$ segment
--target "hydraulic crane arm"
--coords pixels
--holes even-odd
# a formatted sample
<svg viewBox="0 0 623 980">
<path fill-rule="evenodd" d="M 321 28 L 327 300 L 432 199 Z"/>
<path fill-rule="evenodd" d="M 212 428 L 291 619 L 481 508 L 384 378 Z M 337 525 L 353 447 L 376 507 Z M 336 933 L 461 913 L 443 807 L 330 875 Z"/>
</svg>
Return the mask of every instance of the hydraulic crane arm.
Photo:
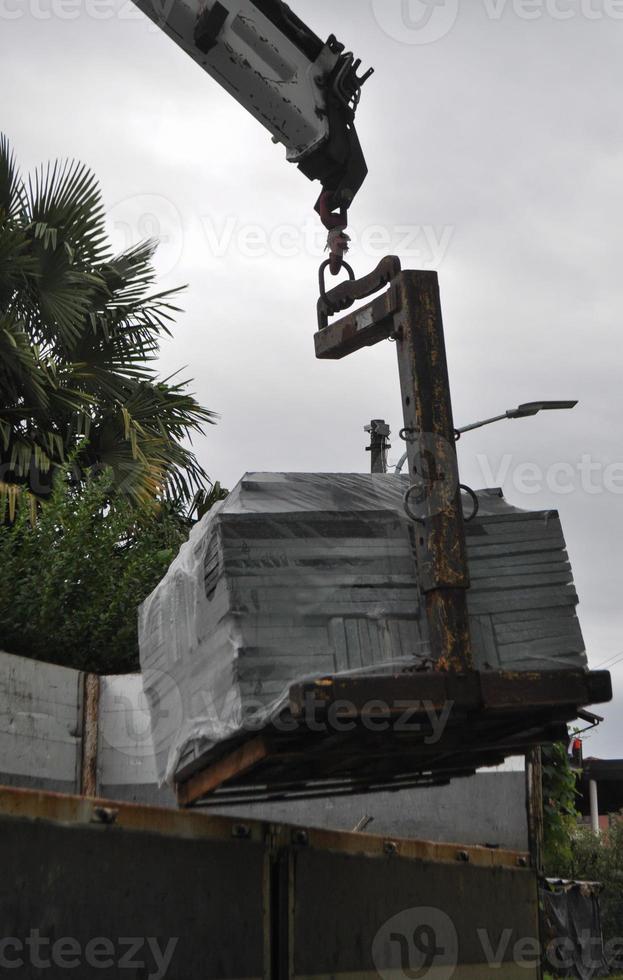
<svg viewBox="0 0 623 980">
<path fill-rule="evenodd" d="M 321 180 L 324 193 L 318 206 L 327 224 L 327 212 L 347 209 L 364 181 L 367 169 L 354 124 L 354 118 L 362 85 L 373 69 L 360 78 L 357 73 L 361 64 L 332 35 L 325 44 L 280 0 L 133 0 L 136 4 L 210 75 L 267 128 L 275 141 L 285 145 L 288 160 L 295 163 L 310 180 Z"/>
</svg>

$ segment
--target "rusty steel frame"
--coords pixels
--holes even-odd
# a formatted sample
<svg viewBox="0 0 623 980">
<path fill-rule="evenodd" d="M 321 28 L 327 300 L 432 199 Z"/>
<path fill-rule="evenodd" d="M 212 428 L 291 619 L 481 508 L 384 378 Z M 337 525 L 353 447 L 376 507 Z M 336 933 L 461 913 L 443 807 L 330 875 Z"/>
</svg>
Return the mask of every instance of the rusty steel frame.
<svg viewBox="0 0 623 980">
<path fill-rule="evenodd" d="M 304 719 L 307 704 L 311 703 L 326 711 L 334 705 L 336 719 L 378 710 L 377 704 L 381 701 L 388 716 L 399 715 L 404 711 L 405 704 L 426 705 L 438 710 L 451 703 L 460 712 L 518 712 L 524 715 L 543 709 L 608 702 L 613 695 L 609 671 L 564 670 L 512 672 L 504 671 L 475 671 L 465 674 L 444 671 L 420 670 L 410 674 L 367 676 L 358 677 L 340 675 L 302 682 L 290 686 L 289 707 L 293 718 Z"/>
<path fill-rule="evenodd" d="M 537 672 L 468 672 L 422 670 L 411 673 L 357 677 L 338 675 L 292 685 L 284 717 L 289 723 L 284 727 L 276 721 L 239 744 L 227 743 L 213 750 L 200 769 L 176 784 L 179 806 L 218 805 L 286 798 L 312 798 L 421 786 L 446 785 L 453 777 L 471 775 L 479 767 L 501 764 L 508 755 L 522 755 L 538 745 L 566 739 L 568 725 L 577 715 L 578 706 L 609 701 L 613 695 L 609 672 L 574 670 Z M 426 745 L 426 710 L 440 711 L 451 705 L 451 716 L 441 744 Z M 378 735 L 368 722 L 383 722 L 383 733 Z M 349 720 L 348 734 L 340 725 Z M 407 711 L 410 725 L 403 724 Z"/>
<path fill-rule="evenodd" d="M 414 839 L 390 838 L 375 834 L 299 827 L 281 823 L 206 814 L 197 810 L 179 810 L 26 789 L 0 786 L 0 819 L 43 821 L 76 827 L 101 826 L 114 827 L 116 831 L 153 834 L 189 840 L 248 840 L 278 848 L 294 844 L 348 854 L 361 854 L 381 858 L 387 855 L 389 844 L 393 853 L 407 859 L 449 863 L 465 860 L 465 853 L 473 866 L 506 868 L 527 867 L 528 852 L 468 845 L 449 844 Z M 100 817 L 103 812 L 111 814 L 111 819 L 106 821 Z"/>
<path fill-rule="evenodd" d="M 390 838 L 378 834 L 296 827 L 268 821 L 217 816 L 196 810 L 174 810 L 131 803 L 92 799 L 60 793 L 0 786 L 0 819 L 48 821 L 68 826 L 108 825 L 118 831 L 129 831 L 190 840 L 246 840 L 269 844 L 273 849 L 295 844 L 346 854 L 364 854 L 370 857 L 386 857 L 390 844 L 392 853 L 411 860 L 435 861 L 450 864 L 467 859 L 476 867 L 495 868 L 527 867 L 528 853 L 504 848 L 494 850 L 474 844 L 464 845 L 450 844 L 396 837 Z M 101 812 L 113 814 L 113 820 L 102 821 Z"/>
<path fill-rule="evenodd" d="M 314 338 L 317 358 L 337 360 L 390 338 L 396 345 L 412 491 L 418 490 L 417 512 L 405 501 L 416 556 L 431 649 L 431 668 L 395 676 L 331 677 L 291 686 L 287 714 L 295 729 L 285 736 L 275 723 L 211 749 L 192 771 L 180 775 L 176 784 L 178 804 L 184 806 L 348 794 L 446 783 L 457 776 L 472 774 L 479 766 L 496 765 L 510 755 L 524 754 L 540 744 L 563 740 L 579 706 L 609 701 L 613 695 L 609 673 L 578 670 L 507 672 L 474 670 L 467 603 L 470 582 L 438 278 L 436 272 L 402 271 L 398 257 L 389 256 L 365 279 L 345 282 L 322 294 L 318 302 L 319 331 Z M 409 705 L 416 711 L 425 703 L 440 708 L 451 703 L 454 717 L 441 746 L 423 746 L 421 735 L 394 737 L 393 720 Z M 346 699 L 356 730 L 348 735 L 317 736 L 307 722 L 306 705 L 309 700 L 329 711 Z M 366 729 L 367 704 L 388 705 L 389 732 L 375 740 Z M 389 287 L 362 307 L 329 324 L 330 318 L 384 288 Z"/>
<path fill-rule="evenodd" d="M 432 658 L 440 669 L 470 671 L 473 664 L 466 595 L 470 585 L 451 399 L 438 278 L 434 271 L 401 271 L 398 257 L 389 256 L 364 280 L 343 283 L 321 297 L 318 306 L 319 331 L 315 337 L 316 356 L 320 359 L 340 359 L 362 348 L 390 338 L 396 341 L 404 420 L 403 436 L 406 440 L 410 475 L 420 498 L 417 514 L 411 511 L 420 583 L 426 609 Z M 388 285 L 390 289 L 360 309 L 329 325 L 329 317 Z"/>
</svg>

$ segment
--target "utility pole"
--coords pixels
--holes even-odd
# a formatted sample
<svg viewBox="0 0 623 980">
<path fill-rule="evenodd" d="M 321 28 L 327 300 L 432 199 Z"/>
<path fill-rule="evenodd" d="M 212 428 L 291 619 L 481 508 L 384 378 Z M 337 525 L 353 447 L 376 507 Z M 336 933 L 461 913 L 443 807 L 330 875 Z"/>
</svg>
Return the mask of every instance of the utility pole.
<svg viewBox="0 0 623 980">
<path fill-rule="evenodd" d="M 369 425 L 364 427 L 364 431 L 369 433 L 371 438 L 371 445 L 365 450 L 371 453 L 371 474 L 387 473 L 387 453 L 391 446 L 388 441 L 391 433 L 390 428 L 382 418 L 378 420 L 372 420 Z"/>
</svg>

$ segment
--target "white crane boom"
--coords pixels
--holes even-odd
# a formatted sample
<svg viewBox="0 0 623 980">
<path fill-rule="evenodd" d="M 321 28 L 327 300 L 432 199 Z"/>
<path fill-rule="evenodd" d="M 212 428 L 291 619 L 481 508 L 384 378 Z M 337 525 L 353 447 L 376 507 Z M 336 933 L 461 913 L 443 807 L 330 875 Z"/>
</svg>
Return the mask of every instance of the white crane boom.
<svg viewBox="0 0 623 980">
<path fill-rule="evenodd" d="M 134 0 L 137 6 L 159 26 L 268 130 L 275 141 L 285 145 L 288 160 L 295 163 L 310 180 L 321 180 L 324 192 L 323 211 L 347 210 L 365 178 L 367 169 L 354 125 L 354 118 L 362 85 L 372 72 L 372 68 L 360 79 L 357 74 L 360 63 L 332 36 L 324 43 L 280 0 Z"/>
</svg>

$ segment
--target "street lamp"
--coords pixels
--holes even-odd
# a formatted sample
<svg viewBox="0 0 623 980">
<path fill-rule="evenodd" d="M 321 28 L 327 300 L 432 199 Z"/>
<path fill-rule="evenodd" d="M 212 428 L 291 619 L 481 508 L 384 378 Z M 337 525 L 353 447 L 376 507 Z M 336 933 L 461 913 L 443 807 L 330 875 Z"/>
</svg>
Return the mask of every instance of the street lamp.
<svg viewBox="0 0 623 980">
<path fill-rule="evenodd" d="M 504 413 L 463 427 L 456 430 L 457 440 L 463 434 L 498 421 L 535 416 L 542 411 L 557 410 L 568 410 L 576 407 L 578 400 L 560 400 L 558 401 L 544 401 L 524 403 L 515 409 L 509 409 Z M 407 453 L 405 453 L 396 466 L 395 473 L 400 474 L 407 459 Z"/>
<path fill-rule="evenodd" d="M 577 399 L 568 401 L 545 401 L 525 403 L 519 406 L 515 409 L 508 410 L 503 414 L 484 420 L 476 422 L 456 430 L 461 435 L 467 432 L 501 420 L 523 418 L 538 415 L 541 411 L 552 410 L 566 410 L 573 409 L 578 403 Z"/>
</svg>

